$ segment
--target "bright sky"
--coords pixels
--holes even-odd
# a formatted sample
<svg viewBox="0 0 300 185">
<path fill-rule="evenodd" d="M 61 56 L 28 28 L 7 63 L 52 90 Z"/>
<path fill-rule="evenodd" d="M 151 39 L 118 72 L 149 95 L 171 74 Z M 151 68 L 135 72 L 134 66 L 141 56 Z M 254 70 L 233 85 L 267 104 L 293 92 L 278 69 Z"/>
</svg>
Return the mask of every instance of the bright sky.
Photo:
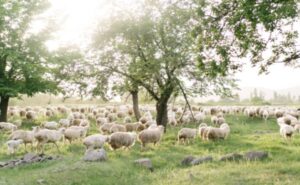
<svg viewBox="0 0 300 185">
<path fill-rule="evenodd" d="M 74 44 L 83 47 L 89 43 L 89 37 L 94 29 L 96 28 L 98 22 L 106 16 L 109 12 L 111 7 L 117 5 L 130 9 L 136 0 L 65 0 L 51 0 L 52 8 L 45 14 L 52 16 L 57 20 L 61 27 L 59 32 L 54 36 L 56 37 L 54 41 L 48 43 L 49 48 L 53 49 L 61 45 Z M 258 69 L 249 66 L 245 66 L 243 72 L 237 74 L 236 77 L 240 80 L 239 85 L 242 87 L 262 87 L 274 90 L 278 90 L 298 86 L 300 86 L 300 69 L 296 69 L 285 67 L 282 65 L 275 65 L 270 68 L 270 73 L 267 75 L 258 75 Z"/>
</svg>

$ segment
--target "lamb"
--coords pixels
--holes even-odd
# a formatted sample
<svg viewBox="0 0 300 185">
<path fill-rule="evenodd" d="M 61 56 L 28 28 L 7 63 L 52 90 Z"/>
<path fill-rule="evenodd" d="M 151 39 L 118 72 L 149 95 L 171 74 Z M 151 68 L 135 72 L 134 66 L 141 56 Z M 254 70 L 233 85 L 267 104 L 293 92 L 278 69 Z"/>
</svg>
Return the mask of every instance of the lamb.
<svg viewBox="0 0 300 185">
<path fill-rule="evenodd" d="M 209 127 L 208 127 L 206 132 L 205 133 L 204 137 L 206 140 L 210 140 L 225 139 L 227 138 L 230 132 L 230 128 L 228 124 L 227 123 L 223 123 L 220 127 L 221 128 Z"/>
<path fill-rule="evenodd" d="M 114 124 L 110 129 L 110 133 L 121 132 L 126 132 L 126 127 L 123 125 L 118 124 Z"/>
<path fill-rule="evenodd" d="M 109 142 L 108 142 L 113 150 L 124 147 L 128 149 L 132 147 L 135 143 L 136 137 L 137 136 L 136 133 L 132 132 L 131 133 L 127 132 L 116 132 L 112 134 L 111 134 L 109 138 Z"/>
<path fill-rule="evenodd" d="M 30 142 L 33 147 L 33 144 L 35 140 L 34 133 L 36 128 L 35 127 L 32 131 L 18 130 L 17 130 L 13 132 L 12 133 L 9 137 L 11 140 L 17 140 L 22 139 L 25 146 L 25 152 L 26 150 L 26 145 Z"/>
<path fill-rule="evenodd" d="M 0 130 L 6 131 L 10 131 L 11 132 L 15 130 L 17 130 L 17 126 L 11 123 L 5 122 L 0 122 Z"/>
<path fill-rule="evenodd" d="M 23 140 L 21 139 L 17 139 L 19 140 L 10 140 L 6 142 L 6 144 L 8 148 L 8 153 L 10 154 L 14 154 L 17 149 L 18 149 L 19 145 L 23 143 Z"/>
<path fill-rule="evenodd" d="M 284 124 L 280 123 L 282 124 L 279 124 L 280 128 L 280 132 L 281 136 L 285 139 L 291 139 L 292 136 L 295 130 L 294 129 L 291 125 L 289 125 L 282 123 Z"/>
<path fill-rule="evenodd" d="M 67 128 L 64 133 L 64 135 L 65 139 L 69 141 L 70 145 L 72 142 L 72 140 L 74 140 L 85 137 L 87 133 L 89 127 L 76 126 L 72 126 L 68 128 Z"/>
<path fill-rule="evenodd" d="M 95 135 L 91 135 L 87 137 L 83 140 L 83 144 L 85 145 L 87 150 L 90 149 L 102 148 L 105 143 L 109 141 L 109 137 L 107 136 L 105 136 L 101 134 L 93 134 Z"/>
<path fill-rule="evenodd" d="M 44 148 L 43 146 L 47 143 L 53 143 L 57 148 L 57 149 L 59 153 L 59 149 L 57 143 L 59 141 L 62 139 L 64 134 L 65 128 L 62 128 L 58 130 L 41 129 L 38 127 L 35 129 L 34 136 L 38 143 L 37 146 L 37 148 L 38 152 L 41 148 L 43 154 L 44 152 Z"/>
<path fill-rule="evenodd" d="M 139 139 L 142 145 L 142 149 L 143 148 L 145 147 L 147 143 L 153 143 L 154 145 L 160 141 L 163 135 L 164 131 L 164 127 L 160 125 L 161 126 L 157 126 L 157 128 L 148 129 L 144 130 L 138 135 L 138 139 Z"/>
<path fill-rule="evenodd" d="M 185 145 L 186 142 L 186 140 L 188 144 L 190 140 L 190 139 L 194 139 L 196 137 L 197 133 L 197 129 L 187 128 L 182 128 L 178 133 L 177 138 L 178 136 L 178 142 L 179 144 L 182 139 Z"/>
</svg>

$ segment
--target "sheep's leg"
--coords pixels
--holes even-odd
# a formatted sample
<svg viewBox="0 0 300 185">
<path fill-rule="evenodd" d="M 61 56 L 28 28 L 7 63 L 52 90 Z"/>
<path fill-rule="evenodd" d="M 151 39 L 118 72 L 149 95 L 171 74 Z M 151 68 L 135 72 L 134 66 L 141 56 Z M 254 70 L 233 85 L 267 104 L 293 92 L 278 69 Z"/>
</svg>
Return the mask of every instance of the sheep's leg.
<svg viewBox="0 0 300 185">
<path fill-rule="evenodd" d="M 27 152 L 26 143 L 24 143 L 25 149 L 26 154 Z"/>
<path fill-rule="evenodd" d="M 58 146 L 56 142 L 54 142 L 54 144 L 57 148 L 58 152 L 60 153 L 59 147 Z"/>
</svg>

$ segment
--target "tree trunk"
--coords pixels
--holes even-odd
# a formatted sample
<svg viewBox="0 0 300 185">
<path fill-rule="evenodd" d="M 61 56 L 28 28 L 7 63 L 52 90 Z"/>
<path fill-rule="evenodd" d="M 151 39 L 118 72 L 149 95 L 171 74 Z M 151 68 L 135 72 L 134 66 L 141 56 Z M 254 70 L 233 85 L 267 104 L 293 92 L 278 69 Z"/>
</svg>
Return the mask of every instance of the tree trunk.
<svg viewBox="0 0 300 185">
<path fill-rule="evenodd" d="M 0 122 L 7 122 L 7 113 L 8 107 L 9 97 L 3 96 L 1 96 L 0 105 Z"/>
<path fill-rule="evenodd" d="M 139 109 L 139 104 L 138 91 L 132 91 L 130 92 L 132 96 L 133 108 L 134 114 L 136 118 L 137 121 L 140 121 L 138 120 L 142 117 L 141 116 Z"/>
<path fill-rule="evenodd" d="M 164 130 L 166 133 L 166 128 L 168 121 L 168 100 L 170 99 L 166 98 L 168 99 L 159 99 L 161 100 L 157 101 L 156 106 L 156 110 L 157 114 L 156 119 L 157 124 L 160 125 L 164 126 Z"/>
</svg>

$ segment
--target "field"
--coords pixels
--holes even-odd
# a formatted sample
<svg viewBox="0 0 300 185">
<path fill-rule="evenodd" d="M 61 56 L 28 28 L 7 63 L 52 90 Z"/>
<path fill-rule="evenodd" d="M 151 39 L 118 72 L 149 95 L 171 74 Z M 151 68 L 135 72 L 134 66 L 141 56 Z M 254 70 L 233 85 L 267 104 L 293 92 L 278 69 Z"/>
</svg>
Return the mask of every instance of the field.
<svg viewBox="0 0 300 185">
<path fill-rule="evenodd" d="M 174 185 L 189 184 L 251 184 L 255 185 L 260 184 L 298 184 L 300 180 L 299 172 L 300 170 L 300 158 L 299 156 L 300 136 L 296 135 L 291 142 L 286 142 L 280 137 L 277 125 L 275 119 L 271 119 L 266 122 L 259 118 L 247 118 L 241 115 L 239 116 L 226 116 L 227 121 L 231 127 L 231 134 L 227 140 L 214 142 L 203 142 L 198 138 L 192 143 L 188 145 L 178 145 L 176 142 L 176 135 L 180 127 L 169 127 L 160 144 L 156 146 L 149 145 L 147 151 L 141 151 L 138 141 L 131 150 L 127 151 L 123 150 L 111 151 L 108 146 L 105 146 L 108 156 L 108 161 L 104 162 L 85 162 L 81 160 L 85 150 L 83 145 L 79 142 L 70 145 L 61 143 L 59 145 L 61 152 L 58 154 L 56 149 L 52 144 L 48 144 L 46 148 L 46 154 L 53 155 L 57 154 L 64 158 L 57 160 L 25 165 L 10 169 L 0 169 L 0 185 L 15 185 L 52 184 L 75 185 L 85 184 L 86 185 L 108 185 L 118 184 L 125 185 L 144 184 L 163 185 L 170 184 Z M 243 153 L 252 150 L 261 150 L 269 152 L 269 158 L 262 161 L 256 161 L 222 162 L 218 159 L 223 155 L 234 152 Z M 181 161 L 186 155 L 205 156 L 210 155 L 214 158 L 213 162 L 210 162 L 190 167 L 181 166 Z M 0 155 L 0 161 L 4 161 L 25 155 L 23 146 L 15 156 L 9 156 L 3 143 L 7 140 L 8 134 L 2 134 L 0 140 L 1 144 Z M 153 161 L 154 173 L 148 170 L 134 165 L 132 161 L 145 157 L 149 158 Z M 23 122 L 23 128 L 30 128 L 35 123 L 27 122 Z M 90 133 L 96 133 L 97 130 L 94 123 Z M 194 123 L 185 127 L 197 127 Z M 55 120 L 59 119 L 57 116 L 50 119 Z"/>
</svg>

